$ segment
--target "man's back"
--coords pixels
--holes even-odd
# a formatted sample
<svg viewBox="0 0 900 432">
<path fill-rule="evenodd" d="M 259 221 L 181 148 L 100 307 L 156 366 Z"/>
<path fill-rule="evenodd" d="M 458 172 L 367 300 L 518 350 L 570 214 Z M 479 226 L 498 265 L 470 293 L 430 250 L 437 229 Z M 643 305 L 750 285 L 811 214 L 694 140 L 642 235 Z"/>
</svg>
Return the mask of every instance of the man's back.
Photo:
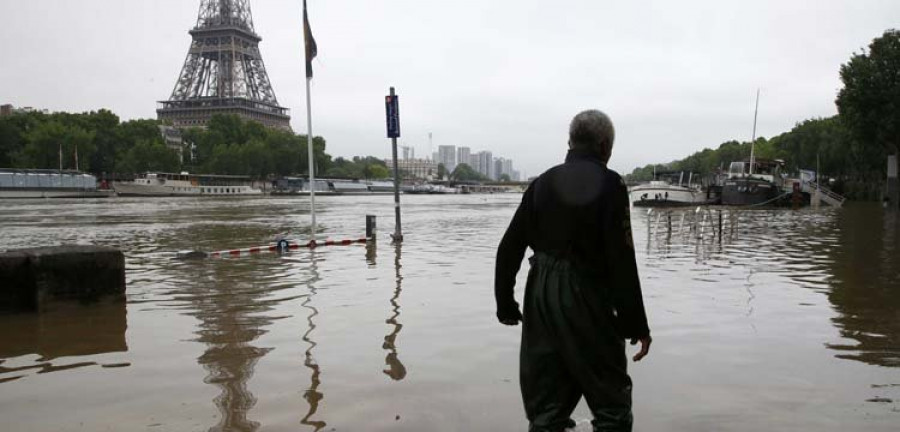
<svg viewBox="0 0 900 432">
<path fill-rule="evenodd" d="M 498 320 L 507 325 L 523 324 L 520 358 L 520 384 L 530 431 L 561 431 L 572 422 L 569 417 L 580 399 L 585 398 L 593 414 L 595 431 L 630 431 L 632 426 L 631 401 L 631 380 L 627 373 L 624 338 L 640 339 L 643 348 L 634 360 L 640 360 L 647 352 L 651 341 L 642 299 L 631 235 L 627 190 L 620 177 L 605 166 L 612 149 L 614 130 L 608 116 L 590 109 L 577 115 L 570 126 L 570 150 L 565 163 L 548 170 L 529 186 L 498 248 L 495 276 L 495 293 Z M 525 251 L 530 247 L 533 251 L 521 313 L 514 297 L 514 285 Z"/>
<path fill-rule="evenodd" d="M 620 178 L 615 172 L 608 170 L 602 162 L 587 154 L 571 153 L 566 162 L 547 171 L 535 181 L 532 202 L 533 232 L 528 245 L 534 250 L 557 256 L 564 256 L 583 265 L 597 265 L 602 264 L 604 235 L 608 230 L 603 226 L 610 221 L 609 213 L 616 189 L 620 184 Z"/>
<path fill-rule="evenodd" d="M 627 190 L 619 175 L 606 167 L 605 163 L 589 153 L 572 150 L 568 155 L 565 163 L 550 169 L 533 182 L 523 197 L 522 202 L 499 247 L 496 268 L 495 291 L 498 304 L 498 316 L 510 314 L 514 303 L 512 296 L 515 280 L 526 246 L 537 252 L 563 259 L 571 263 L 578 271 L 596 276 L 597 290 L 603 289 L 613 300 L 617 318 L 617 329 L 623 338 L 639 338 L 649 333 L 644 311 L 631 234 Z"/>
</svg>

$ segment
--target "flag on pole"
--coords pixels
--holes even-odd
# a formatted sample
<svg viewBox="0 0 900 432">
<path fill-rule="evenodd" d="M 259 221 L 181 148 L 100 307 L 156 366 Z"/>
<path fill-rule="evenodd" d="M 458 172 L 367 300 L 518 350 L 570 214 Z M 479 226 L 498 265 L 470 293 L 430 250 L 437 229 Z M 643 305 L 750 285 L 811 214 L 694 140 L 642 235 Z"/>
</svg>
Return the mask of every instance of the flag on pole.
<svg viewBox="0 0 900 432">
<path fill-rule="evenodd" d="M 306 78 L 313 78 L 312 61 L 317 56 L 317 46 L 312 34 L 308 18 L 306 3 L 306 0 L 303 1 L 303 19 L 304 31 L 305 49 L 306 71 Z"/>
</svg>

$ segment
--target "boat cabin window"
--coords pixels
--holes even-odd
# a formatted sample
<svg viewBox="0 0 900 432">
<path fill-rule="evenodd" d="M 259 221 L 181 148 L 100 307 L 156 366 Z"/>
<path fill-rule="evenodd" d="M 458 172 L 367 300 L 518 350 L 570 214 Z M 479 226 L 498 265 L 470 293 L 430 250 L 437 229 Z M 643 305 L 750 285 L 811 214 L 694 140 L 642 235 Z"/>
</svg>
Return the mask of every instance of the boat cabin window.
<svg viewBox="0 0 900 432">
<path fill-rule="evenodd" d="M 776 175 L 778 172 L 778 165 L 774 164 L 757 164 L 756 168 L 753 173 L 763 175 Z"/>
</svg>

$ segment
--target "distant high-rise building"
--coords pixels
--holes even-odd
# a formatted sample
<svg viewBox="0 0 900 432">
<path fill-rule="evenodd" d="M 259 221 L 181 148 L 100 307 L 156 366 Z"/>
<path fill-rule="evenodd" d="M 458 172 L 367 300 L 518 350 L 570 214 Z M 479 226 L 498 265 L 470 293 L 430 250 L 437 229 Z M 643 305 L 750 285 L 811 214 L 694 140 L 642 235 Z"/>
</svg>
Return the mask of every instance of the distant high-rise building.
<svg viewBox="0 0 900 432">
<path fill-rule="evenodd" d="M 509 176 L 510 180 L 514 180 L 513 160 L 504 158 L 496 158 L 494 162 L 494 179 L 499 180 L 502 175 Z"/>
<path fill-rule="evenodd" d="M 469 147 L 457 147 L 457 164 L 461 164 L 465 163 L 471 166 L 470 162 L 471 150 Z"/>
<path fill-rule="evenodd" d="M 513 166 L 513 161 L 510 159 L 503 159 L 502 167 L 501 172 L 502 170 L 502 174 L 508 175 L 512 181 L 513 178 L 514 171 Z"/>
<path fill-rule="evenodd" d="M 482 151 L 474 155 L 477 161 L 476 166 L 473 166 L 474 169 L 484 176 L 490 179 L 494 179 L 494 163 L 492 153 L 489 151 Z"/>
<path fill-rule="evenodd" d="M 438 147 L 438 158 L 436 162 L 439 164 L 443 164 L 448 172 L 452 172 L 455 168 L 457 163 L 456 156 L 456 147 L 451 145 L 442 145 Z"/>
</svg>

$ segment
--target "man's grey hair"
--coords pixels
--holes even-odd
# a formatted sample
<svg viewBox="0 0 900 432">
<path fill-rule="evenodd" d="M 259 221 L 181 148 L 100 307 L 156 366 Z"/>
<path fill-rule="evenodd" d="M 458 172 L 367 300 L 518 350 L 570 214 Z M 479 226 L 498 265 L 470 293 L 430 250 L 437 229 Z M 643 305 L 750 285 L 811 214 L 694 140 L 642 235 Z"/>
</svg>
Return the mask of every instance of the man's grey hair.
<svg viewBox="0 0 900 432">
<path fill-rule="evenodd" d="M 604 113 L 598 110 L 585 110 L 576 115 L 570 123 L 569 136 L 569 140 L 571 148 L 576 149 L 599 151 L 611 151 L 615 138 L 615 132 L 613 124 L 610 118 Z"/>
</svg>

